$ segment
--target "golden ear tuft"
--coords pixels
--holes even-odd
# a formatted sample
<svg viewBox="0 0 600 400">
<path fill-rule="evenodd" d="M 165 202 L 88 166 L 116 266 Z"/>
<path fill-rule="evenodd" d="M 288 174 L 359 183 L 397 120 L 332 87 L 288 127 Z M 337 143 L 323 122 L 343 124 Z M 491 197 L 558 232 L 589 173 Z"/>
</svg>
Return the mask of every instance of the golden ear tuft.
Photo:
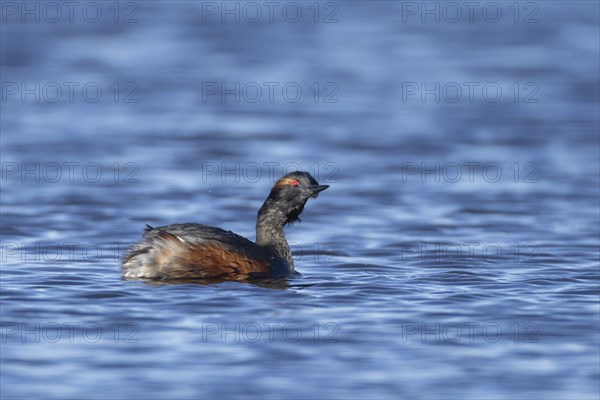
<svg viewBox="0 0 600 400">
<path fill-rule="evenodd" d="M 282 189 L 286 187 L 293 186 L 298 186 L 300 182 L 296 179 L 292 178 L 282 178 L 277 181 L 274 186 L 274 189 Z"/>
</svg>

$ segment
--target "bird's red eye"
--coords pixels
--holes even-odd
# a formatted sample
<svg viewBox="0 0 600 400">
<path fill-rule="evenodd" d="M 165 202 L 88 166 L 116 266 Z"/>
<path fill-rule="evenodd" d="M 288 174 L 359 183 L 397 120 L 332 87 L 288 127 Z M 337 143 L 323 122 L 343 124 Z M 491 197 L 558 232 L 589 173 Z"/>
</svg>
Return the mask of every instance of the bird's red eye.
<svg viewBox="0 0 600 400">
<path fill-rule="evenodd" d="M 299 181 L 298 180 L 294 180 L 291 182 L 293 186 L 297 186 L 299 185 Z"/>
</svg>

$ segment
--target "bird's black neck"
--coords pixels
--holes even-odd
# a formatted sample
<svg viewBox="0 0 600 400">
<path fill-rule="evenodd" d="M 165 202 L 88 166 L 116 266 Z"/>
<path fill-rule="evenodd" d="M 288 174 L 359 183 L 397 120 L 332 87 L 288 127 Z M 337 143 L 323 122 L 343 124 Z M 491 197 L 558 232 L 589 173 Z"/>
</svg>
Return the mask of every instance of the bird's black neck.
<svg viewBox="0 0 600 400">
<path fill-rule="evenodd" d="M 290 248 L 285 236 L 284 227 L 288 220 L 285 214 L 280 210 L 269 205 L 267 200 L 260 209 L 256 226 L 256 244 L 270 249 L 289 264 L 293 270 L 294 265 Z"/>
</svg>

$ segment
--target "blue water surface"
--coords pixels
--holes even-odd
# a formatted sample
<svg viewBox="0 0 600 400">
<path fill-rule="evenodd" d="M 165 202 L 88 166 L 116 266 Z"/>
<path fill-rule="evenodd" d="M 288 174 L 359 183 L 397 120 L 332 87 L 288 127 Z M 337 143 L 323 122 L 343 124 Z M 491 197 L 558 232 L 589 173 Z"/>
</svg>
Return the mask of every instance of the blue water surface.
<svg viewBox="0 0 600 400">
<path fill-rule="evenodd" d="M 0 43 L 2 93 L 1 112 L 1 350 L 0 393 L 2 398 L 89 399 L 241 398 L 288 399 L 354 398 L 367 399 L 598 399 L 600 387 L 599 181 L 599 5 L 591 1 L 476 2 L 472 9 L 459 2 L 342 1 L 328 2 L 222 2 L 156 1 L 60 3 L 3 1 Z M 286 228 L 301 278 L 262 284 L 128 281 L 121 278 L 119 258 L 140 236 L 144 226 L 193 221 L 223 227 L 253 239 L 256 214 L 275 179 L 293 169 L 307 170 L 330 188 L 306 206 L 301 223 Z"/>
</svg>

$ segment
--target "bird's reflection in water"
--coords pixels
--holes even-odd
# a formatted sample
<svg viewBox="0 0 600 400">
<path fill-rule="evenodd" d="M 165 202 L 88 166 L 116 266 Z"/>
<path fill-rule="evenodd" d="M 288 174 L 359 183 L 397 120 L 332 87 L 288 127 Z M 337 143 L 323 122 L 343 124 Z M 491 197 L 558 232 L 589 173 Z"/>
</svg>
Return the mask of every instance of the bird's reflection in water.
<svg viewBox="0 0 600 400">
<path fill-rule="evenodd" d="M 146 280 L 144 284 L 153 286 L 168 285 L 181 285 L 185 284 L 204 285 L 216 285 L 226 283 L 230 283 L 233 281 L 226 279 L 161 279 L 159 280 Z M 296 287 L 303 287 L 307 285 L 290 284 L 286 279 L 263 279 L 261 280 L 250 280 L 235 282 L 242 284 L 250 284 L 270 289 L 281 290 L 285 290 Z M 128 280 L 137 281 L 137 279 L 130 279 L 124 278 Z"/>
</svg>

